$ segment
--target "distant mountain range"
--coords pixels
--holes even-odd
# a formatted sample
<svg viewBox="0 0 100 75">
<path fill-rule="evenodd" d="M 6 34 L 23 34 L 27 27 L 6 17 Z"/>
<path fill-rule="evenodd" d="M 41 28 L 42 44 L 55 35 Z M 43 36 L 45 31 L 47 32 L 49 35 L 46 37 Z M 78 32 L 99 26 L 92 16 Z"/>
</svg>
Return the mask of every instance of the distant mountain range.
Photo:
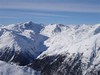
<svg viewBox="0 0 100 75">
<path fill-rule="evenodd" d="M 6 25 L 1 25 L 0 28 L 0 75 L 100 75 L 100 24 L 92 25 L 84 25 L 86 24 L 80 25 L 70 25 L 56 24 L 52 24 L 46 25 L 33 23 L 32 21 L 29 22 L 16 24 Z"/>
</svg>

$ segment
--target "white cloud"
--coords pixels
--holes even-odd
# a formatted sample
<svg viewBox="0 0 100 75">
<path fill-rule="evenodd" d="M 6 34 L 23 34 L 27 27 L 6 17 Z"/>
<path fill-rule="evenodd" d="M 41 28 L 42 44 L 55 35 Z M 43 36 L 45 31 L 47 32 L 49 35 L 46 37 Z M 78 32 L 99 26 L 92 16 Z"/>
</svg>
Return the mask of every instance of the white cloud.
<svg viewBox="0 0 100 75">
<path fill-rule="evenodd" d="M 0 9 L 20 9 L 31 10 L 35 10 L 50 11 L 64 11 L 68 12 L 66 11 L 73 12 L 87 12 L 96 13 L 100 13 L 100 5 L 87 4 L 83 3 L 64 3 L 50 2 L 52 3 L 44 2 L 39 2 L 41 3 L 34 2 L 30 3 L 32 2 L 0 2 Z"/>
<path fill-rule="evenodd" d="M 14 11 L 13 13 L 15 14 L 13 14 L 9 12 L 9 14 L 0 14 L 0 18 L 2 19 L 3 18 L 11 18 L 9 19 L 13 18 L 11 19 L 16 18 L 27 18 L 25 17 L 29 18 L 33 17 L 36 18 L 40 18 L 53 17 L 58 17 L 65 18 L 72 17 L 70 16 L 60 15 L 47 13 L 42 13 L 28 12 L 19 12 L 21 13 L 17 12 L 17 16 Z"/>
<path fill-rule="evenodd" d="M 52 17 L 63 17 L 61 18 L 65 17 L 64 18 L 72 17 L 70 16 L 60 15 L 56 14 L 44 13 L 39 13 L 29 12 L 27 13 L 27 12 L 23 14 L 29 15 L 31 15 L 35 16 L 33 15 L 39 16 Z"/>
</svg>

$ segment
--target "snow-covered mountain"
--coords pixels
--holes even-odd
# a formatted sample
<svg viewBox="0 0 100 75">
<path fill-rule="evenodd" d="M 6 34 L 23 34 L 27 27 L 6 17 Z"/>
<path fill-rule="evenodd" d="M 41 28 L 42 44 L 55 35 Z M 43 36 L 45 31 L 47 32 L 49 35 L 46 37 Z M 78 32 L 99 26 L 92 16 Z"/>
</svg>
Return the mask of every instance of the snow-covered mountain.
<svg viewBox="0 0 100 75">
<path fill-rule="evenodd" d="M 43 41 L 47 39 L 47 37 L 40 34 L 39 35 L 40 30 L 44 27 L 41 25 L 35 24 L 31 22 L 26 22 L 28 23 L 17 24 L 5 26 L 0 27 L 0 59 L 4 61 L 10 62 L 11 61 L 15 62 L 20 65 L 25 65 L 34 60 L 34 58 L 35 58 L 41 53 L 42 49 L 43 51 L 46 47 L 42 45 Z"/>
<path fill-rule="evenodd" d="M 21 66 L 25 66 L 25 65 L 34 69 L 41 72 L 41 75 L 99 75 L 100 73 L 100 31 L 100 24 L 92 25 L 84 25 L 86 24 L 80 25 L 72 25 L 54 24 L 44 25 L 40 24 L 36 24 L 31 21 L 29 22 L 17 24 L 8 25 L 4 26 L 0 26 L 0 60 L 5 61 L 11 63 L 16 63 L 16 64 Z M 2 67 L 1 65 L 0 67 Z M 29 75 L 31 75 L 30 73 Z"/>
</svg>

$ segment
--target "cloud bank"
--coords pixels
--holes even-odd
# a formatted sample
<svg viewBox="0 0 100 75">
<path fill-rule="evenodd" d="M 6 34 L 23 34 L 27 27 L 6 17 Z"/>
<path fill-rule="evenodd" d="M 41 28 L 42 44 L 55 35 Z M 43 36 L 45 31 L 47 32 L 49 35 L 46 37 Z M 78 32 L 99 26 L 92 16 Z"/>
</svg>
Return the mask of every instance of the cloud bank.
<svg viewBox="0 0 100 75">
<path fill-rule="evenodd" d="M 35 10 L 50 11 L 57 11 L 72 12 L 82 12 L 89 13 L 87 12 L 96 13 L 100 13 L 100 5 L 98 4 L 99 5 L 94 4 L 96 5 L 92 4 L 78 3 L 69 3 L 59 2 L 61 3 L 57 2 L 0 2 L 0 9 L 20 9 L 31 10 Z"/>
</svg>

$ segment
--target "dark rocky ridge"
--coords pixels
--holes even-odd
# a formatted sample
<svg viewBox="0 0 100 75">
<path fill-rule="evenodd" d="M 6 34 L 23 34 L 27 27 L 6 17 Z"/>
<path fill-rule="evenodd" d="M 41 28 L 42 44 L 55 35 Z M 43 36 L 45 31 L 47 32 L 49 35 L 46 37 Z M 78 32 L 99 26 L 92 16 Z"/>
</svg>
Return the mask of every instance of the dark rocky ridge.
<svg viewBox="0 0 100 75">
<path fill-rule="evenodd" d="M 26 53 L 26 54 L 19 51 L 14 52 L 16 51 L 13 49 L 11 49 L 8 47 L 4 49 L 5 51 L 4 52 L 0 52 L 0 60 L 8 62 L 13 62 L 17 64 L 18 65 L 19 65 L 23 66 L 29 64 L 32 60 L 33 62 L 34 58 L 31 54 L 30 56 L 29 53 Z"/>
<path fill-rule="evenodd" d="M 96 69 L 96 67 L 91 70 L 86 72 L 86 74 L 83 74 L 83 67 L 84 63 L 81 62 L 82 56 L 83 54 L 82 53 L 80 54 L 81 53 L 75 54 L 74 54 L 69 57 L 70 54 L 68 52 L 66 55 L 62 55 L 52 56 L 46 56 L 41 59 L 39 59 L 39 58 L 34 60 L 32 64 L 28 65 L 30 67 L 38 71 L 41 71 L 41 75 L 100 75 L 100 69 Z"/>
</svg>

